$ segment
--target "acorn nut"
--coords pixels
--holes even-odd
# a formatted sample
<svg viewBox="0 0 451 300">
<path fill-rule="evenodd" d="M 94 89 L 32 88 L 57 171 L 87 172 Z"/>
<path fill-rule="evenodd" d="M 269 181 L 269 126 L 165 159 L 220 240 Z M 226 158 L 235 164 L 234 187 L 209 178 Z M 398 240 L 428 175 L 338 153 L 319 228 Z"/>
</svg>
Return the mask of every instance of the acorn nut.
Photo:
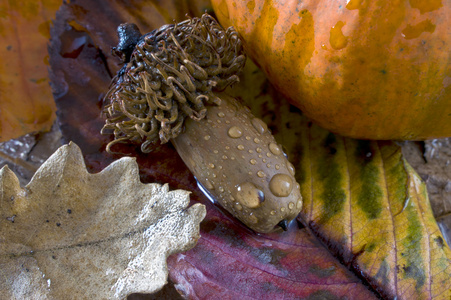
<svg viewBox="0 0 451 300">
<path fill-rule="evenodd" d="M 240 38 L 232 27 L 225 30 L 208 13 L 199 18 L 193 18 L 174 25 L 167 25 L 141 36 L 136 26 L 124 23 L 118 28 L 119 42 L 112 52 L 123 61 L 124 66 L 113 79 L 105 99 L 107 104 L 103 111 L 107 119 L 101 133 L 108 134 L 112 131 L 114 138 L 107 146 L 107 151 L 112 153 L 112 147 L 117 143 L 139 143 L 143 153 L 150 152 L 155 144 L 171 141 L 185 163 L 196 178 L 200 187 L 206 194 L 250 228 L 258 232 L 267 233 L 281 228 L 287 230 L 288 223 L 298 215 L 302 207 L 302 197 L 294 176 L 294 169 L 263 121 L 255 117 L 235 99 L 222 92 L 228 86 L 238 81 L 237 73 L 244 67 L 245 59 Z"/>
</svg>

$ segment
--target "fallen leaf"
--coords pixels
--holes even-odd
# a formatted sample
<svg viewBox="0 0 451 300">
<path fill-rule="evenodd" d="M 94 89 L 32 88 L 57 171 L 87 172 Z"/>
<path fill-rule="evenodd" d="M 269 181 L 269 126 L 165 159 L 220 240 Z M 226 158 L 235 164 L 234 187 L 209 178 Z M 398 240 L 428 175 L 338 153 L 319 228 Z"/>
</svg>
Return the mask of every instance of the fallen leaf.
<svg viewBox="0 0 451 300">
<path fill-rule="evenodd" d="M 216 297 L 227 299 L 260 297 L 321 299 L 346 297 L 374 299 L 380 297 L 390 298 L 396 290 L 401 300 L 415 295 L 446 296 L 448 283 L 442 281 L 450 272 L 450 253 L 446 242 L 439 248 L 441 236 L 430 212 L 424 185 L 400 155 L 399 149 L 392 143 L 368 142 L 345 140 L 310 124 L 297 109 L 289 105 L 268 83 L 261 71 L 249 64 L 239 84 L 232 91 L 251 107 L 255 114 L 266 121 L 280 143 L 286 146 L 290 159 L 298 168 L 298 174 L 306 200 L 302 221 L 307 226 L 299 228 L 292 222 L 289 232 L 269 235 L 256 235 L 228 214 L 211 204 L 196 187 L 196 182 L 171 146 L 165 145 L 148 154 L 141 154 L 135 146 L 123 146 L 119 151 L 130 153 L 137 157 L 143 181 L 167 182 L 174 187 L 193 190 L 192 200 L 206 204 L 208 214 L 201 226 L 201 237 L 196 247 L 185 253 L 172 256 L 168 259 L 169 275 L 179 292 L 188 298 L 201 299 Z M 75 62 L 81 69 L 104 83 L 102 87 L 92 82 L 83 83 L 81 72 L 73 72 L 67 65 L 68 60 L 61 56 L 60 48 L 66 38 L 65 27 L 72 15 L 60 13 L 52 40 L 51 51 L 52 72 L 65 80 L 57 86 L 68 86 L 67 92 L 58 96 L 57 103 L 61 118 L 59 119 L 65 139 L 74 139 L 83 148 L 88 165 L 93 170 L 97 170 L 115 157 L 105 153 L 105 145 L 110 139 L 98 133 L 104 122 L 100 116 L 99 95 L 107 91 L 109 78 L 102 70 L 107 67 L 94 59 L 96 52 L 83 49 Z M 376 182 L 382 183 L 382 162 L 399 169 L 393 181 L 386 180 L 385 186 L 360 178 L 362 174 L 372 178 L 372 169 L 377 168 Z M 375 212 L 366 203 L 358 205 L 358 198 L 349 195 L 370 193 L 383 188 L 382 202 L 376 201 Z M 91 20 L 83 19 L 83 26 L 90 29 L 86 34 L 95 42 L 102 26 Z M 339 183 L 336 190 L 332 188 L 330 197 L 326 197 L 325 183 L 332 182 L 334 173 L 344 178 L 348 186 Z M 388 187 L 391 191 L 402 190 L 412 197 L 404 208 L 406 197 L 387 197 Z M 366 148 L 370 148 L 373 160 L 365 164 Z M 347 215 L 338 209 L 344 205 L 356 214 Z M 328 164 L 338 164 L 338 171 L 330 174 Z M 422 280 L 415 271 L 425 271 L 424 284 L 415 284 Z M 310 162 L 317 164 L 314 172 L 308 173 Z M 345 197 L 335 199 L 341 189 L 345 189 Z M 105 48 L 91 41 L 90 48 Z M 101 36 L 114 36 L 111 28 Z M 378 229 L 385 238 L 396 237 L 384 240 L 375 233 Z M 415 229 L 402 229 L 410 223 Z M 71 10 L 70 3 L 62 12 Z M 391 217 L 396 218 L 396 222 L 389 223 Z M 323 144 L 329 136 L 329 145 Z M 386 224 L 393 226 L 384 231 Z M 335 143 L 341 147 L 333 150 Z M 350 146 L 344 150 L 345 142 Z M 107 59 L 108 67 L 113 64 Z M 430 291 L 429 286 L 438 289 Z M 392 245 L 395 240 L 400 245 Z"/>
<path fill-rule="evenodd" d="M 168 185 L 144 184 L 139 181 L 138 166 L 133 158 L 123 158 L 116 161 L 98 174 L 89 174 L 86 169 L 81 151 L 74 143 L 60 147 L 40 168 L 26 187 L 21 188 L 15 174 L 6 166 L 0 170 L 0 271 L 3 279 L 0 283 L 0 294 L 7 299 L 41 298 L 62 299 L 100 298 L 121 299 L 132 293 L 152 293 L 161 289 L 167 281 L 166 259 L 171 254 L 188 250 L 195 245 L 199 237 L 199 224 L 205 216 L 205 208 L 200 203 L 187 208 L 189 201 L 189 192 L 181 190 L 169 191 Z"/>
<path fill-rule="evenodd" d="M 260 115 L 274 131 L 277 140 L 284 146 L 291 161 L 296 167 L 296 177 L 301 186 L 304 203 L 300 218 L 330 250 L 337 257 L 347 266 L 364 277 L 375 290 L 386 298 L 406 299 L 410 297 L 423 298 L 451 298 L 451 252 L 438 227 L 431 209 L 425 184 L 403 157 L 399 146 L 389 141 L 366 141 L 344 138 L 329 132 L 315 125 L 295 108 L 290 106 L 272 90 L 256 66 L 248 65 L 240 84 L 232 92 L 248 104 L 256 115 Z M 263 87 L 268 91 L 261 94 Z M 260 86 L 257 90 L 250 87 Z"/>
<path fill-rule="evenodd" d="M 62 0 L 50 0 L 46 1 L 27 1 L 26 3 L 10 1 L 1 1 L 0 6 L 1 17 L 0 22 L 0 68 L 0 93 L 2 99 L 0 103 L 0 142 L 23 135 L 30 132 L 50 129 L 55 119 L 55 107 L 48 79 L 48 59 L 47 46 L 50 35 L 49 30 L 58 7 L 62 4 Z"/>
</svg>

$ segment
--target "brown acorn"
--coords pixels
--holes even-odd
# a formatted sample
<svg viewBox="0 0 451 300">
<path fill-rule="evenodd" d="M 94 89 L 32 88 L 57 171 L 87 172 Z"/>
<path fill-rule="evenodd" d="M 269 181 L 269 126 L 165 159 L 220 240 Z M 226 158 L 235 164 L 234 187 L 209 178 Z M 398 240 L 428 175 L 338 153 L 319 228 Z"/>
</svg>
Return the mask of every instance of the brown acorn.
<svg viewBox="0 0 451 300">
<path fill-rule="evenodd" d="M 232 27 L 225 30 L 208 13 L 199 18 L 193 18 L 174 25 L 167 25 L 142 36 L 134 24 L 123 24 L 118 28 L 119 44 L 112 51 L 123 60 L 124 66 L 115 77 L 105 98 L 107 104 L 104 109 L 106 121 L 101 133 L 113 131 L 115 139 L 106 146 L 108 152 L 115 143 L 133 142 L 141 144 L 141 152 L 150 152 L 155 144 L 171 141 L 205 193 L 250 228 L 258 232 L 271 232 L 279 228 L 286 229 L 288 222 L 295 218 L 303 207 L 299 186 L 294 177 L 294 168 L 288 160 L 263 121 L 253 116 L 249 109 L 221 91 L 239 80 L 237 74 L 244 67 L 245 59 L 240 38 Z"/>
</svg>

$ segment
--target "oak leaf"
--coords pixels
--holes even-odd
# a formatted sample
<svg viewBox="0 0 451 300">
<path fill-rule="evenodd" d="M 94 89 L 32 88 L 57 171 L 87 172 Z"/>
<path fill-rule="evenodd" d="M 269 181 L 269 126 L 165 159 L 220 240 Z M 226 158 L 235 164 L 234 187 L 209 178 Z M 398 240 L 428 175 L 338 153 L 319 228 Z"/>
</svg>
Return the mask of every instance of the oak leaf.
<svg viewBox="0 0 451 300">
<path fill-rule="evenodd" d="M 28 185 L 21 189 L 16 175 L 6 166 L 0 170 L 0 268 L 1 275 L 0 290 L 2 297 L 10 299 L 40 298 L 44 299 L 123 298 L 132 293 L 152 293 L 161 289 L 167 280 L 166 258 L 176 252 L 186 251 L 194 246 L 199 238 L 199 224 L 205 216 L 205 207 L 199 203 L 187 208 L 189 201 L 189 192 L 181 190 L 169 191 L 168 185 L 140 183 L 137 164 L 133 158 L 123 158 L 116 161 L 98 174 L 87 173 L 80 148 L 71 142 L 57 150 L 38 170 Z"/>
</svg>

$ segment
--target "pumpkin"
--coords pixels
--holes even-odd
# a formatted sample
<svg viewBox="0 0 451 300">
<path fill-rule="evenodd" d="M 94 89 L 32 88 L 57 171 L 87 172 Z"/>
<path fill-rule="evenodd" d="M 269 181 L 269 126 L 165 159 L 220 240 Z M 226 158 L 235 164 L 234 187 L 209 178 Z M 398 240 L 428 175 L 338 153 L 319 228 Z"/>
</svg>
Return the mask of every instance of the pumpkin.
<svg viewBox="0 0 451 300">
<path fill-rule="evenodd" d="M 419 140 L 451 136 L 451 18 L 451 0 L 370 1 L 358 0 L 323 1 L 299 0 L 276 1 L 264 0 L 212 0 L 215 13 L 223 26 L 234 26 L 244 40 L 245 48 L 249 55 L 264 71 L 272 83 L 295 105 L 319 125 L 333 132 L 346 136 L 363 139 L 390 139 Z"/>
</svg>

